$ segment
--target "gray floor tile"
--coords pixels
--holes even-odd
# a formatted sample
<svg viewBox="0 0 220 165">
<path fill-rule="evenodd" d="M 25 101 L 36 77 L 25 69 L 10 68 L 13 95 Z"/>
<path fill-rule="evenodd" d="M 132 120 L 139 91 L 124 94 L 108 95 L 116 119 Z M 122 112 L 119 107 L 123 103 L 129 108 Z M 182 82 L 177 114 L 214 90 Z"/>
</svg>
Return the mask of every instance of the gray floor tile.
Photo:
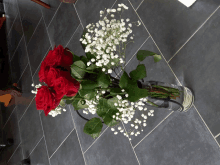
<svg viewBox="0 0 220 165">
<path fill-rule="evenodd" d="M 32 73 L 34 74 L 48 50 L 51 45 L 50 44 L 49 38 L 44 22 L 42 18 L 33 36 L 28 44 L 27 49 L 29 57 Z"/>
<path fill-rule="evenodd" d="M 28 63 L 28 59 L 26 47 L 24 38 L 23 36 L 10 62 L 11 63 L 11 67 L 13 82 L 18 82 L 18 81 L 22 75 L 22 74 L 26 67 Z"/>
<path fill-rule="evenodd" d="M 27 45 L 30 40 L 39 22 L 42 17 L 42 14 L 40 9 L 38 5 L 32 4 L 32 5 L 29 10 L 28 9 L 22 20 L 22 24 L 25 38 L 26 44 L 27 42 Z"/>
<path fill-rule="evenodd" d="M 205 21 L 214 11 L 219 6 L 219 2 L 212 0 L 200 0 L 193 5 L 192 7 L 188 8 L 177 1 L 169 0 L 166 3 L 162 0 L 153 1 L 149 0 L 145 0 L 137 11 L 142 20 L 149 31 L 162 52 L 168 61 L 177 51 L 192 35 Z"/>
<path fill-rule="evenodd" d="M 65 46 L 68 42 L 80 23 L 79 19 L 75 10 L 74 6 L 67 3 L 62 3 L 54 17 L 48 28 L 49 37 L 50 37 L 52 43 L 52 47 L 56 46 L 61 45 Z"/>
<path fill-rule="evenodd" d="M 49 5 L 50 7 L 50 9 L 48 9 L 44 7 L 39 5 L 40 8 L 42 12 L 46 25 L 46 27 L 48 27 L 50 22 L 52 21 L 54 15 L 58 8 L 61 3 L 59 0 L 53 1 L 55 0 L 43 0 L 41 1 Z"/>
<path fill-rule="evenodd" d="M 8 162 L 7 165 L 16 165 L 20 163 L 21 163 L 22 159 L 23 161 L 22 149 L 21 145 L 20 145 L 15 152 Z"/>
<path fill-rule="evenodd" d="M 71 115 L 70 110 L 65 111 L 67 112 L 62 112 L 62 114 L 55 117 L 49 116 L 50 115 L 46 116 L 45 115 L 43 112 L 40 114 L 42 120 L 44 133 L 45 135 L 46 142 L 49 155 L 49 157 L 51 156 L 63 141 L 69 134 L 74 128 L 74 127 Z"/>
<path fill-rule="evenodd" d="M 66 47 L 70 49 L 70 51 L 77 55 L 78 56 L 84 55 L 85 57 L 85 52 L 81 44 L 80 45 L 80 41 L 79 41 L 83 33 L 83 29 L 81 25 L 79 25 L 79 26 L 75 32 L 71 39 Z"/>
<path fill-rule="evenodd" d="M 184 86 L 188 86 L 194 91 L 195 97 L 195 105 L 207 124 L 214 136 L 220 132 L 219 124 L 220 124 L 219 116 L 220 118 L 219 105 L 219 88 L 218 84 L 220 77 L 218 71 L 220 69 L 219 64 L 218 52 L 220 51 L 219 42 L 220 32 L 219 34 L 220 27 L 220 23 L 219 19 L 220 15 L 220 10 L 218 10 L 210 19 L 187 44 L 169 63 L 174 72 L 183 84 Z"/>
<path fill-rule="evenodd" d="M 36 3 L 32 1 L 21 0 L 17 0 L 19 12 L 21 17 L 21 21 L 22 20 L 24 16 L 25 16 L 28 11 L 31 11 L 33 6 L 36 6 Z"/>
<path fill-rule="evenodd" d="M 141 164 L 145 164 L 147 162 L 152 165 L 181 165 L 185 164 L 190 165 L 208 165 L 206 164 L 214 165 L 218 165 L 220 162 L 219 158 L 220 154 L 219 148 L 215 141 L 207 129 L 205 125 L 202 121 L 195 109 L 191 109 L 188 113 L 173 113 L 171 117 L 170 117 L 135 148 L 138 158 Z"/>
<path fill-rule="evenodd" d="M 52 165 L 61 165 L 59 164 L 66 165 L 74 164 L 79 165 L 83 165 L 85 164 L 80 146 L 77 137 L 76 132 L 74 129 L 73 131 L 65 141 L 56 152 L 52 157 L 50 160 Z"/>
<path fill-rule="evenodd" d="M 19 86 L 22 90 L 22 98 L 18 98 L 17 106 L 18 120 L 20 120 L 26 109 L 35 95 L 32 92 L 31 94 L 31 90 L 33 90 L 33 87 L 31 85 L 33 82 L 31 73 L 29 64 L 28 64 L 20 79 L 18 83 L 18 88 Z"/>
<path fill-rule="evenodd" d="M 83 130 L 85 125 L 87 121 L 81 118 L 74 109 L 72 105 L 71 106 L 67 106 L 69 110 L 70 109 L 71 110 L 73 118 L 75 124 L 75 128 L 78 134 L 81 145 L 83 152 L 85 152 L 91 145 L 96 139 L 94 139 L 89 135 L 84 133 Z M 87 115 L 82 113 L 82 111 L 81 109 L 79 113 L 83 116 L 88 119 L 90 119 L 94 117 L 98 117 L 98 115 L 94 115 L 90 114 Z M 104 123 L 103 126 L 101 134 L 102 134 L 107 127 Z"/>
<path fill-rule="evenodd" d="M 100 18 L 100 10 L 105 10 L 105 8 L 111 8 L 115 1 L 116 0 L 111 0 L 105 1 L 103 0 L 98 2 L 98 4 L 96 0 L 86 1 L 88 0 L 79 0 L 76 4 L 77 13 L 79 14 L 79 17 L 84 27 L 84 28 L 90 23 L 96 23 Z"/>
<path fill-rule="evenodd" d="M 9 30 L 11 30 L 13 23 L 15 19 L 18 14 L 18 10 L 17 1 L 8 1 L 6 2 L 8 7 L 6 8 L 5 9 L 6 22 L 7 32 L 8 32 L 7 35 L 9 32 Z"/>
<path fill-rule="evenodd" d="M 36 108 L 36 104 L 34 98 L 32 102 L 30 105 L 22 118 L 19 123 L 20 130 L 22 143 L 22 146 L 25 158 L 27 158 L 37 144 L 43 136 L 43 133 L 40 118 L 39 113 Z"/>
<path fill-rule="evenodd" d="M 7 148 L 3 151 L 5 155 L 4 156 L 7 162 L 9 159 L 15 151 L 18 146 L 20 143 L 21 142 L 20 137 L 18 125 L 17 114 L 16 108 L 11 115 L 10 118 L 4 128 L 3 132 L 4 140 L 8 139 L 9 138 L 13 139 L 14 140 L 14 144 L 11 146 Z"/>
<path fill-rule="evenodd" d="M 50 165 L 49 162 L 48 156 L 45 143 L 45 139 L 43 137 L 41 140 L 34 150 L 31 154 L 29 158 L 31 162 L 31 164 L 36 165 L 34 164 L 39 165 Z"/>
<path fill-rule="evenodd" d="M 107 129 L 105 133 L 96 141 L 96 143 L 92 145 L 90 149 L 84 154 L 85 156 L 86 161 L 87 165 L 104 165 L 102 164 L 109 165 L 115 164 L 120 165 L 138 165 L 138 162 L 136 158 L 133 150 L 129 141 L 127 137 L 126 137 L 121 133 L 114 135 L 114 132 L 111 131 L 111 129 Z"/>
<path fill-rule="evenodd" d="M 143 0 L 130 0 L 130 1 L 135 9 L 136 10 L 139 5 L 140 5 Z"/>
<path fill-rule="evenodd" d="M 18 15 L 15 20 L 11 30 L 7 37 L 9 42 L 8 43 L 8 48 L 9 46 L 8 50 L 10 55 L 10 60 L 11 58 L 14 54 L 17 47 L 23 35 L 22 27 L 21 25 L 20 16 Z"/>
</svg>

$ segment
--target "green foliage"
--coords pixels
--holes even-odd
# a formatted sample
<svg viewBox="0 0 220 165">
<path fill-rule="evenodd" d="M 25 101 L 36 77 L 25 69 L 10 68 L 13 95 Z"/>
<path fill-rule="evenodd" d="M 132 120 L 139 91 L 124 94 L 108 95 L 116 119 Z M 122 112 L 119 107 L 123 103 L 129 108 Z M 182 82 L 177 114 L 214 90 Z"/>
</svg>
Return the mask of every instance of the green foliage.
<svg viewBox="0 0 220 165">
<path fill-rule="evenodd" d="M 92 100 L 95 96 L 95 94 L 96 94 L 94 89 L 83 89 L 79 91 L 80 96 L 81 96 L 86 99 L 88 100 Z"/>
<path fill-rule="evenodd" d="M 74 99 L 73 98 L 72 104 L 74 108 L 74 110 L 78 110 L 86 108 L 88 108 L 88 105 L 84 104 L 84 100 L 83 97 L 80 96 L 78 92 L 77 94 Z"/>
<path fill-rule="evenodd" d="M 89 60 L 84 56 L 80 56 L 80 60 L 84 62 L 85 65 L 87 65 L 87 63 Z"/>
<path fill-rule="evenodd" d="M 137 81 L 138 80 L 142 79 L 146 77 L 146 69 L 144 64 L 139 64 L 141 65 L 138 65 L 136 69 L 130 72 L 130 76 L 132 79 Z"/>
<path fill-rule="evenodd" d="M 81 83 L 82 87 L 82 89 L 93 89 L 97 87 L 98 87 L 98 83 L 94 81 L 88 80 L 86 80 Z"/>
<path fill-rule="evenodd" d="M 113 118 L 111 117 L 114 115 L 119 112 L 117 108 L 114 105 L 114 104 L 117 100 L 115 98 L 106 100 L 108 99 L 101 98 L 99 101 L 99 104 L 97 106 L 97 114 L 101 117 L 103 118 L 105 124 L 109 126 L 113 126 L 117 124 L 119 123 Z"/>
<path fill-rule="evenodd" d="M 99 74 L 97 80 L 99 86 L 103 88 L 107 88 L 110 84 L 110 79 L 109 75 L 104 73 L 105 72 L 103 72 Z"/>
<path fill-rule="evenodd" d="M 100 135 L 103 125 L 101 119 L 97 118 L 93 118 L 85 124 L 84 129 L 84 133 L 88 134 L 89 135 L 95 139 L 96 138 Z"/>
<path fill-rule="evenodd" d="M 161 60 L 161 56 L 156 54 L 156 53 L 146 50 L 139 50 L 137 54 L 137 58 L 139 61 L 143 61 L 147 56 L 153 56 L 154 58 L 154 62 L 157 62 Z"/>
<path fill-rule="evenodd" d="M 95 59 L 95 56 L 89 52 L 87 52 L 86 55 L 87 59 L 90 60 L 93 58 Z"/>
<path fill-rule="evenodd" d="M 140 89 L 137 85 L 137 81 L 129 78 L 128 74 L 125 71 L 121 77 L 119 84 L 120 87 L 124 89 L 125 89 L 125 90 L 128 94 L 129 95 L 127 99 L 132 102 L 136 102 L 137 101 L 141 98 L 146 97 L 150 94 L 149 93 L 146 89 Z"/>
<path fill-rule="evenodd" d="M 71 73 L 73 76 L 78 78 L 81 79 L 83 78 L 85 74 L 85 70 L 86 66 L 83 61 L 80 60 L 75 62 L 71 65 Z"/>
<path fill-rule="evenodd" d="M 64 100 L 62 98 L 59 104 L 60 106 L 64 107 L 66 105 Z"/>
</svg>

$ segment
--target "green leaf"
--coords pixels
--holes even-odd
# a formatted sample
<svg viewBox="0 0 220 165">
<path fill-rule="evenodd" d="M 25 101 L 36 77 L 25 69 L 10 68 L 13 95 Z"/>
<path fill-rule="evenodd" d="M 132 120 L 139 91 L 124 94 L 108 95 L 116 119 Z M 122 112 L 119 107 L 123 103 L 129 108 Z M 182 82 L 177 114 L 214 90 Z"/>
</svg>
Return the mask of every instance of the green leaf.
<svg viewBox="0 0 220 165">
<path fill-rule="evenodd" d="M 130 76 L 132 79 L 137 81 L 138 80 L 142 79 L 146 77 L 146 69 L 144 64 L 139 64 L 141 65 L 138 65 L 136 69 L 130 72 Z"/>
<path fill-rule="evenodd" d="M 121 90 L 123 89 L 120 88 L 111 88 L 110 91 L 110 93 L 116 95 L 123 92 Z"/>
<path fill-rule="evenodd" d="M 141 98 L 143 98 L 149 96 L 149 92 L 145 89 L 140 89 L 137 85 L 137 81 L 129 80 L 128 84 L 126 88 L 124 88 L 125 90 L 128 94 L 129 95 L 127 99 L 128 100 L 132 102 L 136 102 L 137 101 Z"/>
<path fill-rule="evenodd" d="M 87 59 L 90 60 L 93 58 L 95 59 L 95 56 L 89 52 L 87 52 L 86 55 Z"/>
<path fill-rule="evenodd" d="M 59 104 L 60 106 L 64 107 L 66 105 L 64 100 L 62 98 Z"/>
<path fill-rule="evenodd" d="M 66 104 L 72 104 L 73 100 L 66 100 Z"/>
<path fill-rule="evenodd" d="M 98 83 L 90 80 L 88 80 L 81 82 L 82 88 L 83 89 L 93 89 L 97 87 L 98 87 Z"/>
<path fill-rule="evenodd" d="M 123 89 L 127 87 L 128 83 L 128 82 L 130 79 L 127 73 L 125 72 L 124 72 L 120 79 L 119 84 L 119 86 Z"/>
<path fill-rule="evenodd" d="M 89 60 L 84 56 L 80 56 L 80 60 L 84 62 L 85 65 L 87 65 L 87 63 Z"/>
<path fill-rule="evenodd" d="M 74 110 L 78 110 L 86 108 L 88 108 L 88 105 L 86 104 L 82 104 L 82 100 L 84 100 L 83 97 L 80 96 L 78 92 L 77 94 L 72 102 L 72 104 L 74 108 Z"/>
<path fill-rule="evenodd" d="M 73 97 L 62 96 L 64 97 L 61 99 L 66 100 L 73 100 L 75 98 Z"/>
<path fill-rule="evenodd" d="M 96 67 L 96 65 L 94 64 L 92 64 L 85 69 L 89 70 L 90 70 L 90 71 L 95 69 Z"/>
<path fill-rule="evenodd" d="M 89 89 L 83 89 L 79 91 L 80 96 L 81 96 L 88 100 L 92 100 L 95 96 L 95 90 L 93 89 L 87 90 Z"/>
<path fill-rule="evenodd" d="M 99 137 L 100 134 L 103 126 L 101 119 L 97 118 L 93 118 L 85 124 L 84 129 L 84 133 L 88 134 L 89 135 L 95 139 L 95 138 Z"/>
<path fill-rule="evenodd" d="M 113 126 L 117 124 L 119 123 L 112 117 L 112 116 L 119 112 L 119 110 L 114 106 L 114 103 L 118 102 L 117 101 L 117 99 L 114 99 L 110 100 L 112 99 L 107 100 L 107 99 L 102 98 L 99 100 L 99 104 L 97 106 L 97 114 L 101 117 L 103 118 L 105 124 L 109 126 Z"/>
<path fill-rule="evenodd" d="M 139 50 L 137 54 L 137 59 L 141 61 L 142 61 L 148 56 L 158 55 L 156 53 L 146 50 Z"/>
<path fill-rule="evenodd" d="M 78 77 L 76 78 L 82 79 L 83 78 L 85 74 L 85 70 L 86 66 L 83 61 L 79 60 L 81 61 L 78 61 L 74 62 L 71 66 L 71 71 L 72 75 Z"/>
<path fill-rule="evenodd" d="M 155 63 L 160 61 L 162 59 L 161 55 L 153 55 L 154 59 L 154 61 Z"/>
<path fill-rule="evenodd" d="M 107 88 L 110 84 L 110 79 L 109 75 L 104 73 L 103 71 L 102 73 L 98 75 L 97 81 L 99 86 L 105 88 Z"/>
</svg>

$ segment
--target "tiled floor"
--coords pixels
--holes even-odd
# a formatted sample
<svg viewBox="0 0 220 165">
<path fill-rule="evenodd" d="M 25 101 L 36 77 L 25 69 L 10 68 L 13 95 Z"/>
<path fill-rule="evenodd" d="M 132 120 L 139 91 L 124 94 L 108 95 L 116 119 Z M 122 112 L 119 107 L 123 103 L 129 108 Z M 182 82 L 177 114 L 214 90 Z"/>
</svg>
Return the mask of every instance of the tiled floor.
<svg viewBox="0 0 220 165">
<path fill-rule="evenodd" d="M 220 0 L 198 0 L 192 7 L 187 8 L 176 0 L 78 0 L 75 5 L 62 3 L 58 0 L 41 0 L 52 6 L 48 10 L 29 0 L 3 0 L 6 5 L 8 54 L 10 61 L 13 82 L 18 82 L 22 88 L 27 99 L 25 105 L 18 105 L 10 108 L 1 110 L 3 138 L 12 138 L 16 141 L 13 146 L 2 151 L 0 155 L 0 165 L 17 165 L 22 159 L 30 158 L 32 165 L 114 165 L 216 165 L 220 165 L 220 107 L 219 102 L 220 96 L 218 84 L 220 80 L 219 72 L 220 32 Z M 99 11 L 108 8 L 116 7 L 118 3 L 125 3 L 129 8 L 122 18 L 129 18 L 133 21 L 141 20 L 142 24 L 139 28 L 134 28 L 135 43 L 127 46 L 126 71 L 131 71 L 137 66 L 138 62 L 134 56 L 139 49 L 146 49 L 162 55 L 163 59 L 156 64 L 149 58 L 143 61 L 147 68 L 148 80 L 154 80 L 183 85 L 193 89 L 195 96 L 195 105 L 186 113 L 171 112 L 167 110 L 155 109 L 155 116 L 148 119 L 144 132 L 130 141 L 121 134 L 115 136 L 108 127 L 104 126 L 100 137 L 95 140 L 83 132 L 85 121 L 78 116 L 72 106 L 68 106 L 67 112 L 54 118 L 45 115 L 36 110 L 34 97 L 31 93 L 33 82 L 38 84 L 38 73 L 40 64 L 47 53 L 56 45 L 66 46 L 74 53 L 80 55 L 86 55 L 79 43 L 79 39 L 85 26 L 88 24 L 99 20 Z"/>
</svg>

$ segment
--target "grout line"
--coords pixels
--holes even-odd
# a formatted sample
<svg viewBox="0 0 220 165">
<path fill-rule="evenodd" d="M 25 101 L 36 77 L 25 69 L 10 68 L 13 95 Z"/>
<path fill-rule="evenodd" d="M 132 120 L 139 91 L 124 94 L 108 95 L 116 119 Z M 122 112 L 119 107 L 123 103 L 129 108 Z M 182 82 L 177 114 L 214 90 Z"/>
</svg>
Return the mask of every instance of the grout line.
<svg viewBox="0 0 220 165">
<path fill-rule="evenodd" d="M 62 3 L 61 1 L 60 4 L 56 10 L 56 11 L 53 16 L 50 22 L 49 23 L 47 27 L 45 22 L 46 29 L 47 28 L 48 28 L 53 20 L 55 16 L 58 11 L 58 10 L 60 7 Z M 42 17 L 43 15 L 42 11 L 41 9 Z"/>
<path fill-rule="evenodd" d="M 18 126 L 20 138 L 21 143 L 20 141 L 21 144 L 22 144 L 22 140 L 20 128 L 19 123 L 18 121 Z M 21 147 L 23 159 L 24 159 L 24 152 L 22 147 Z M 17 114 L 17 119 L 18 117 L 18 112 Z M 23 145 L 21 145 L 21 146 L 22 146 Z"/>
<path fill-rule="evenodd" d="M 147 135 L 134 146 L 134 148 L 138 146 L 145 138 L 149 135 L 159 126 L 171 115 L 174 111 L 173 111 L 165 117 L 159 124 L 150 131 Z"/>
<path fill-rule="evenodd" d="M 145 0 L 142 0 L 142 1 L 135 10 L 136 12 L 138 9 L 144 1 Z"/>
<path fill-rule="evenodd" d="M 43 136 L 45 141 L 45 145 L 47 153 L 49 164 L 50 165 L 51 165 L 49 157 L 49 155 L 47 147 L 46 140 L 43 127 L 43 123 L 42 122 L 40 112 L 39 114 L 40 120 L 43 133 Z"/>
<path fill-rule="evenodd" d="M 71 114 L 72 120 L 74 125 L 74 129 L 75 128 L 78 140 L 81 150 L 85 164 L 86 165 L 87 165 L 85 157 L 82 149 L 80 140 L 79 139 L 78 132 L 77 132 L 75 123 L 73 117 L 72 112 L 69 104 L 69 108 L 68 108 Z"/>
<path fill-rule="evenodd" d="M 13 154 L 12 154 L 7 162 L 7 165 L 8 163 L 11 159 L 19 147 L 20 147 L 21 143 L 22 142 L 20 142 L 15 150 L 14 150 Z"/>
<path fill-rule="evenodd" d="M 76 5 L 79 0 L 77 0 L 75 4 L 73 5 Z"/>
<path fill-rule="evenodd" d="M 44 19 L 43 17 L 43 19 L 46 29 L 48 37 L 49 40 L 52 48 L 53 48 L 53 47 L 50 37 L 48 30 L 47 26 L 46 28 L 46 23 Z M 49 26 L 48 25 L 48 27 L 49 27 Z"/>
<path fill-rule="evenodd" d="M 72 130 L 63 141 L 57 148 L 54 152 L 49 158 L 50 160 L 53 156 L 62 145 L 70 135 L 73 131 L 75 129 L 73 128 Z"/>
<path fill-rule="evenodd" d="M 220 136 L 220 133 L 216 135 L 215 138 L 219 138 L 217 137 Z"/>
<path fill-rule="evenodd" d="M 21 75 L 16 83 L 18 83 L 23 75 L 28 65 L 29 64 L 27 64 Z M 12 74 L 12 71 L 11 72 Z"/>
<path fill-rule="evenodd" d="M 32 103 L 35 98 L 35 95 L 32 100 L 28 106 L 25 110 L 25 111 L 18 122 L 19 124 L 20 122 L 27 111 L 29 107 Z"/>
<path fill-rule="evenodd" d="M 77 28 L 73 34 L 68 42 L 65 47 L 67 47 L 69 43 L 73 37 L 80 26 L 80 23 Z"/>
<path fill-rule="evenodd" d="M 161 55 L 167 64 L 173 74 L 178 82 L 179 82 L 180 85 L 182 86 L 182 85 L 172 69 L 167 61 L 163 55 L 161 51 L 151 35 L 145 25 L 136 11 L 135 11 L 140 20 L 145 28 L 149 34 L 151 36 L 152 40 L 157 48 L 160 52 Z M 210 133 L 213 137 L 215 140 L 216 140 L 213 135 L 209 128 L 202 117 L 199 112 L 196 108 L 194 104 L 193 104 L 195 108 L 197 111 L 197 112 L 205 125 Z M 131 0 L 128 0 L 130 3 L 132 7 L 133 7 L 130 1 Z M 219 147 L 220 147 L 220 145 L 217 143 Z"/>
<path fill-rule="evenodd" d="M 140 163 L 135 151 L 133 146 L 131 142 L 132 141 L 128 139 L 132 148 L 137 160 L 139 165 L 140 165 Z M 128 134 L 123 122 L 122 123 L 122 124 L 127 134 Z"/>
<path fill-rule="evenodd" d="M 15 106 L 7 120 L 2 129 L 2 131 L 5 127 L 10 118 L 12 114 L 15 110 L 16 106 Z"/>
<path fill-rule="evenodd" d="M 31 37 L 32 38 L 30 38 L 28 43 L 26 43 L 27 48 L 28 46 L 28 45 L 33 37 L 38 27 L 43 16 L 42 16 L 39 21 L 36 27 L 35 28 L 35 29 Z M 23 27 L 22 26 L 22 28 L 23 28 Z"/>
<path fill-rule="evenodd" d="M 216 14 L 215 13 L 220 7 L 220 6 L 218 7 L 217 8 L 205 21 L 192 35 L 180 48 L 168 61 L 168 64 L 178 53 L 189 41 L 204 25 L 205 23 L 206 25 L 206 22 L 214 15 L 212 14 Z"/>
<path fill-rule="evenodd" d="M 20 43 L 24 36 L 24 34 L 23 34 L 16 48 L 17 49 L 15 49 L 13 54 L 9 60 L 9 62 L 11 62 L 20 44 Z"/>
<path fill-rule="evenodd" d="M 9 35 L 13 27 L 13 26 L 18 15 L 18 12 L 16 16 L 16 17 L 15 17 L 13 22 L 11 26 L 7 35 L 7 39 Z M 7 16 L 7 14 L 5 15 Z M 5 18 L 7 19 L 7 17 Z"/>
<path fill-rule="evenodd" d="M 200 117 L 208 130 L 216 142 L 219 147 L 220 147 L 220 145 L 214 136 L 209 128 L 204 120 L 199 112 L 194 104 L 193 105 L 197 112 Z"/>
<path fill-rule="evenodd" d="M 76 8 L 74 3 L 73 5 L 74 7 L 78 17 L 80 21 L 80 23 L 83 29 L 84 29 L 84 27 L 78 13 Z"/>
<path fill-rule="evenodd" d="M 42 136 L 38 143 L 37 143 L 30 153 L 27 158 L 29 158 L 32 153 L 41 141 L 42 140 L 44 136 Z"/>
<path fill-rule="evenodd" d="M 85 154 L 89 149 L 89 148 L 93 147 L 92 146 L 103 134 L 109 127 L 107 127 L 100 135 L 94 142 L 90 145 L 84 153 Z"/>
</svg>

